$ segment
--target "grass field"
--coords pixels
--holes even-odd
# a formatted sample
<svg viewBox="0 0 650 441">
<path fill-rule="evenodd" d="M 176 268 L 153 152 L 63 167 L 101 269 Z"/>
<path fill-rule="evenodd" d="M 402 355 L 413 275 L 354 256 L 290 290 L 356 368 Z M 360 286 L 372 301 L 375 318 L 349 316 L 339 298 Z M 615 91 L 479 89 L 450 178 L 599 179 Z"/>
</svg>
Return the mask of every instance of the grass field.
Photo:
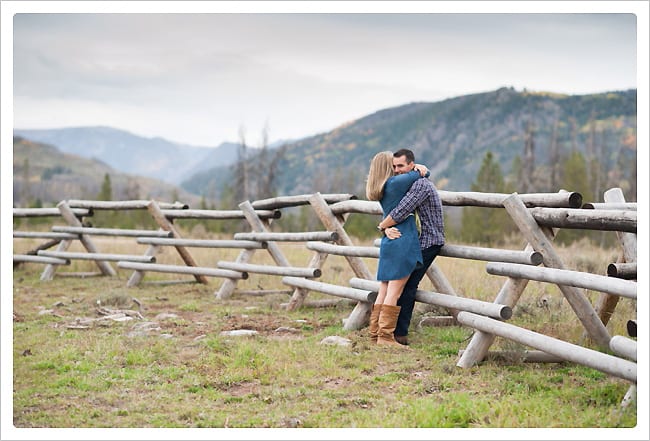
<svg viewBox="0 0 650 441">
<path fill-rule="evenodd" d="M 90 261 L 76 261 L 69 267 L 61 267 L 53 281 L 39 281 L 43 265 L 25 264 L 13 271 L 13 423 L 16 428 L 488 428 L 634 428 L 637 423 L 636 403 L 623 409 L 620 404 L 631 384 L 593 369 L 570 363 L 526 363 L 515 361 L 486 361 L 468 370 L 456 367 L 459 351 L 465 348 L 473 332 L 468 327 L 418 327 L 421 318 L 447 313 L 420 303 L 413 317 L 409 351 L 386 350 L 369 345 L 366 330 L 346 331 L 341 324 L 355 305 L 342 301 L 330 307 L 304 307 L 292 312 L 283 308 L 291 294 L 280 293 L 257 296 L 236 293 L 226 301 L 214 298 L 223 280 L 211 278 L 209 285 L 171 282 L 179 278 L 192 283 L 193 277 L 149 273 L 136 288 L 125 287 L 131 271 L 118 270 L 118 277 L 64 278 L 65 271 L 81 272 L 98 270 Z M 556 286 L 531 281 L 515 309 L 510 323 L 590 348 L 580 322 Z M 485 273 L 485 263 L 440 257 L 435 261 L 459 295 L 492 302 L 505 279 Z M 616 250 L 602 250 L 582 244 L 559 250 L 569 268 L 603 274 L 607 264 L 616 260 Z M 347 285 L 353 274 L 345 258 L 330 255 L 319 281 Z M 607 328 L 611 335 L 626 335 L 627 320 L 636 318 L 636 302 L 621 299 Z M 253 275 L 237 284 L 237 290 L 286 289 L 278 276 Z M 199 265 L 214 266 L 217 260 L 235 260 L 238 250 L 191 249 Z M 141 255 L 146 247 L 134 249 L 134 240 L 95 240 L 103 252 Z M 306 266 L 312 254 L 302 245 L 282 245 L 283 254 L 296 266 Z M 527 349 L 498 337 L 491 350 Z M 173 247 L 159 255 L 159 263 L 180 263 Z M 131 310 L 129 320 L 115 321 L 101 314 Z M 337 336 L 350 340 L 347 346 L 323 344 L 323 338 Z M 267 252 L 259 249 L 251 263 L 271 263 Z M 224 336 L 223 331 L 256 330 L 253 336 Z M 15 254 L 31 248 L 28 240 L 15 241 Z M 310 293 L 307 300 L 335 298 L 317 293 Z M 372 273 L 377 262 L 364 258 Z M 593 304 L 600 293 L 586 292 Z M 425 279 L 420 289 L 432 289 L 431 282 Z"/>
</svg>

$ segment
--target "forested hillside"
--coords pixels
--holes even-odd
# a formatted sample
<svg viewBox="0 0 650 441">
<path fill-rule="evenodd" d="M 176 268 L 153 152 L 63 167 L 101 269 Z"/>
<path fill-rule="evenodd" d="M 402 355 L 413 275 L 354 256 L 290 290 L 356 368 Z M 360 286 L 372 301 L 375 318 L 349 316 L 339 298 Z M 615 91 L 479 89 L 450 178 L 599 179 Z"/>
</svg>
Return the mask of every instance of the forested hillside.
<svg viewBox="0 0 650 441">
<path fill-rule="evenodd" d="M 27 140 L 20 137 L 13 137 L 13 196 L 14 206 L 24 207 L 35 206 L 51 206 L 65 199 L 145 199 L 154 198 L 167 201 L 180 200 L 186 203 L 197 203 L 198 197 L 170 184 L 150 178 L 122 173 L 97 160 L 92 160 L 61 152 L 56 147 Z"/>
<path fill-rule="evenodd" d="M 111 178 L 113 198 L 154 197 L 169 200 L 175 192 L 194 206 L 232 208 L 244 200 L 315 192 L 330 193 L 353 193 L 364 199 L 365 180 L 370 160 L 378 151 L 406 147 L 414 150 L 418 161 L 430 166 L 433 180 L 439 188 L 454 191 L 483 191 L 554 192 L 562 188 L 581 192 L 586 200 L 598 200 L 606 189 L 614 186 L 623 188 L 627 200 L 636 201 L 636 90 L 621 91 L 579 96 L 539 93 L 503 88 L 495 91 L 462 96 L 432 103 L 419 102 L 382 110 L 357 120 L 348 122 L 331 131 L 280 145 L 276 142 L 260 146 L 226 143 L 211 149 L 177 145 L 158 138 L 143 138 L 115 129 L 100 127 L 23 131 L 33 137 L 56 140 L 42 145 L 25 135 L 14 139 L 14 204 L 57 203 L 62 198 L 96 198 L 106 174 Z M 194 174 L 180 185 L 186 194 L 170 185 L 191 162 Z M 489 167 L 501 178 L 487 179 L 479 173 L 489 155 Z M 148 174 L 169 177 L 168 184 L 140 177 Z M 79 152 L 69 156 L 69 149 Z"/>
<path fill-rule="evenodd" d="M 586 200 L 602 197 L 602 191 L 612 186 L 622 187 L 629 201 L 636 200 L 636 90 L 578 96 L 538 93 L 504 88 L 491 92 L 463 96 L 433 103 L 413 103 L 380 111 L 358 120 L 349 122 L 332 131 L 300 140 L 275 151 L 264 152 L 264 157 L 240 152 L 238 166 L 212 169 L 183 183 L 186 190 L 203 195 L 215 203 L 229 204 L 236 200 L 260 198 L 256 189 L 275 194 L 298 194 L 316 191 L 354 193 L 364 198 L 365 179 L 370 160 L 377 151 L 406 147 L 415 150 L 417 161 L 428 165 L 439 188 L 454 191 L 470 191 L 488 152 L 511 190 L 521 192 L 554 192 L 566 187 L 583 193 Z"/>
</svg>

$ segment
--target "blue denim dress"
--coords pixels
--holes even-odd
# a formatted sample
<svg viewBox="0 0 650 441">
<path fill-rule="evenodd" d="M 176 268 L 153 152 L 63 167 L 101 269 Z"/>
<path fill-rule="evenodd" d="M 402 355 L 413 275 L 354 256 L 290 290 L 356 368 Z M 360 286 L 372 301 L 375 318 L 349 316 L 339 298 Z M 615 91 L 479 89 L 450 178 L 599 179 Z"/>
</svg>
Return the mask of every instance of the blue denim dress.
<svg viewBox="0 0 650 441">
<path fill-rule="evenodd" d="M 414 215 L 409 215 L 405 220 L 396 226 L 401 232 L 401 238 L 392 240 L 384 236 L 381 241 L 377 276 L 377 280 L 382 281 L 397 280 L 409 275 L 413 270 L 422 265 L 422 256 L 416 222 Z M 412 171 L 408 173 L 390 177 L 385 184 L 383 197 L 380 202 L 384 218 L 396 207 L 415 181 L 422 177 L 418 171 Z"/>
</svg>

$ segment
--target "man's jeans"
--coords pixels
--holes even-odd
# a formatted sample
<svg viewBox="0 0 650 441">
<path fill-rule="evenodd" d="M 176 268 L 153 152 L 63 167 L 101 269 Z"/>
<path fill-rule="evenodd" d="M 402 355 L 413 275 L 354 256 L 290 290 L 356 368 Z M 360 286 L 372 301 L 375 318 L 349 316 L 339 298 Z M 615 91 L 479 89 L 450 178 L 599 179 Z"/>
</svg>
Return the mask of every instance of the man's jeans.
<svg viewBox="0 0 650 441">
<path fill-rule="evenodd" d="M 415 296 L 419 284 L 429 267 L 441 250 L 442 245 L 435 245 L 423 250 L 422 249 L 423 265 L 412 273 L 409 278 L 397 303 L 401 307 L 394 335 L 397 336 L 405 336 L 407 335 L 415 303 Z"/>
</svg>

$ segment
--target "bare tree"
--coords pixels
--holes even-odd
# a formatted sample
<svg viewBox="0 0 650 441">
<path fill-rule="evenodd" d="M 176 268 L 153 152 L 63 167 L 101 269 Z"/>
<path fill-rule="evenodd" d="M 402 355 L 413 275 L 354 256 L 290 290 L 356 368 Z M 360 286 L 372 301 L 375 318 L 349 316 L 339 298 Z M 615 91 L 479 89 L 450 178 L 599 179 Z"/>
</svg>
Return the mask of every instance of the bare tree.
<svg viewBox="0 0 650 441">
<path fill-rule="evenodd" d="M 533 178 L 535 167 L 534 144 L 534 130 L 532 122 L 529 120 L 526 127 L 524 141 L 525 142 L 523 159 L 522 188 L 522 192 L 526 193 L 533 190 Z"/>
<path fill-rule="evenodd" d="M 559 188 L 560 156 L 558 138 L 558 121 L 559 120 L 555 119 L 553 126 L 550 143 L 549 153 L 550 171 L 550 183 L 551 191 L 557 191 Z"/>
<path fill-rule="evenodd" d="M 234 186 L 233 190 L 235 202 L 239 203 L 249 199 L 249 189 L 248 166 L 248 154 L 245 133 L 245 128 L 241 126 L 239 130 L 240 145 L 239 143 L 237 162 L 235 167 Z"/>
<path fill-rule="evenodd" d="M 269 164 L 266 175 L 266 184 L 265 188 L 267 192 L 267 197 L 271 197 L 276 195 L 277 189 L 277 181 L 278 171 L 281 162 L 284 158 L 287 148 L 287 144 L 285 144 L 278 148 L 277 148 L 273 157 Z"/>
</svg>

